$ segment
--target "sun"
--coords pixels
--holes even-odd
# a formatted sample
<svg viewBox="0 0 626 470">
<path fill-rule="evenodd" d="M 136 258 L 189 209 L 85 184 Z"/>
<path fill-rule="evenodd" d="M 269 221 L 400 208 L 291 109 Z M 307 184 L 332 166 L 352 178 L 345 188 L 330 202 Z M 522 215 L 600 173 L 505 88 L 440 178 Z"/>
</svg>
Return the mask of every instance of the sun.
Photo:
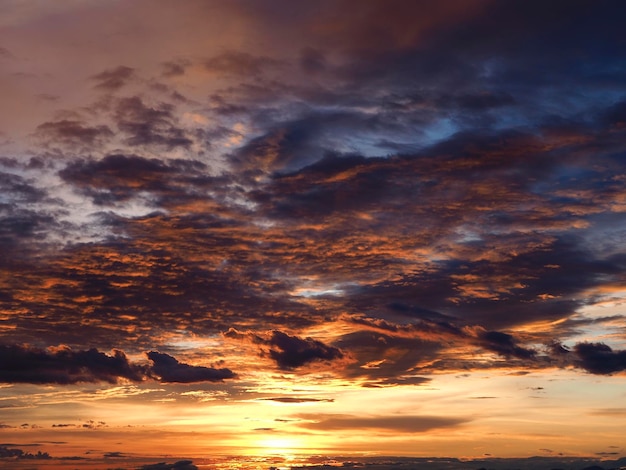
<svg viewBox="0 0 626 470">
<path fill-rule="evenodd" d="M 270 436 L 260 439 L 257 443 L 258 448 L 263 450 L 266 455 L 280 455 L 287 457 L 296 453 L 302 446 L 302 442 L 296 438 L 288 436 Z"/>
</svg>

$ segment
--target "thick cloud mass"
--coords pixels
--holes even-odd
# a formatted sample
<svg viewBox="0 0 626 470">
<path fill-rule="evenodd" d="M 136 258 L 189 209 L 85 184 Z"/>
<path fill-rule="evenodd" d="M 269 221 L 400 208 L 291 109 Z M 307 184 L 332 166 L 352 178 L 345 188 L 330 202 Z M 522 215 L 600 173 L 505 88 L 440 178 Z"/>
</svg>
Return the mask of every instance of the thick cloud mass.
<svg viewBox="0 0 626 470">
<path fill-rule="evenodd" d="M 142 364 L 130 362 L 123 351 L 115 350 L 109 355 L 93 348 L 85 351 L 74 351 L 66 346 L 44 349 L 15 345 L 10 346 L 0 345 L 0 382 L 9 383 L 54 384 L 67 384 L 99 382 L 117 383 L 121 380 L 140 382 L 148 378 L 156 378 L 164 382 L 192 383 L 197 382 L 216 382 L 236 377 L 230 369 L 217 369 L 200 366 L 192 366 L 181 362 L 169 355 L 152 351 L 147 354 L 153 365 Z"/>
<path fill-rule="evenodd" d="M 103 382 L 116 383 L 120 379 L 126 379 L 132 381 L 141 381 L 145 374 L 141 367 L 130 363 L 122 351 L 115 350 L 111 356 L 93 349 L 85 351 L 75 351 L 62 347 L 50 350 L 44 350 L 20 346 L 0 346 L 0 357 L 2 366 L 0 370 L 0 382 L 17 383 L 42 383 L 71 384 L 81 382 Z"/>
<path fill-rule="evenodd" d="M 344 357 L 339 349 L 326 345 L 319 341 L 309 338 L 303 339 L 291 336 L 279 331 L 274 331 L 268 343 L 272 347 L 269 351 L 270 356 L 277 364 L 281 369 L 290 369 L 295 368 L 316 360 L 324 360 L 328 361 Z"/>
<path fill-rule="evenodd" d="M 151 43 L 123 42 L 123 54 L 107 55 L 122 39 L 126 15 L 117 29 L 100 19 L 94 33 L 68 25 L 65 32 L 77 44 L 108 38 L 101 61 L 63 58 L 58 67 L 40 57 L 41 69 L 27 70 L 20 47 L 0 47 L 0 60 L 30 93 L 29 97 L 1 92 L 7 108 L 19 101 L 39 111 L 0 120 L 0 320 L 5 344 L 67 345 L 72 348 L 55 351 L 18 346 L 2 347 L 23 368 L 5 365 L 3 379 L 10 382 L 57 383 L 136 381 L 151 377 L 176 384 L 236 378 L 231 368 L 192 366 L 173 357 L 195 364 L 200 353 L 222 358 L 239 375 L 256 368 L 296 375 L 320 369 L 369 387 L 425 384 L 434 372 L 512 367 L 527 370 L 559 367 L 606 375 L 624 372 L 624 315 L 598 315 L 598 307 L 619 300 L 625 287 L 626 63 L 623 1 L 456 1 L 444 2 L 367 0 L 362 2 L 244 2 L 188 2 L 164 21 L 158 7 L 145 23 Z M 135 365 L 121 353 L 103 354 L 113 348 L 148 356 L 151 364 Z M 193 351 L 194 341 L 211 343 L 211 351 Z M 190 21 L 183 38 L 170 29 Z"/>
<path fill-rule="evenodd" d="M 207 381 L 210 382 L 217 382 L 235 377 L 235 375 L 231 370 L 226 368 L 218 369 L 208 367 L 196 366 L 191 366 L 187 364 L 181 363 L 173 357 L 167 354 L 152 351 L 147 353 L 148 358 L 153 362 L 151 372 L 159 377 L 162 382 L 169 382 L 190 383 Z"/>
<path fill-rule="evenodd" d="M 615 351 L 608 345 L 600 343 L 578 343 L 574 348 L 575 353 L 578 357 L 578 366 L 595 374 L 609 374 L 626 370 L 626 350 Z"/>
</svg>

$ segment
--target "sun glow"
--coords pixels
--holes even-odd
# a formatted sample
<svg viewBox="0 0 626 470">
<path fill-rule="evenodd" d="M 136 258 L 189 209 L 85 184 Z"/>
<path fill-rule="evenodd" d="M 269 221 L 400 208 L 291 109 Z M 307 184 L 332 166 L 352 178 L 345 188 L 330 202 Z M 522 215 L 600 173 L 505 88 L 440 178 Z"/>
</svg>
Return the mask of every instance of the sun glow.
<svg viewBox="0 0 626 470">
<path fill-rule="evenodd" d="M 288 458 L 294 455 L 299 451 L 306 447 L 304 443 L 301 439 L 294 437 L 281 435 L 279 436 L 271 436 L 265 437 L 251 444 L 257 447 L 257 449 L 268 455 L 280 455 L 286 458 Z"/>
</svg>

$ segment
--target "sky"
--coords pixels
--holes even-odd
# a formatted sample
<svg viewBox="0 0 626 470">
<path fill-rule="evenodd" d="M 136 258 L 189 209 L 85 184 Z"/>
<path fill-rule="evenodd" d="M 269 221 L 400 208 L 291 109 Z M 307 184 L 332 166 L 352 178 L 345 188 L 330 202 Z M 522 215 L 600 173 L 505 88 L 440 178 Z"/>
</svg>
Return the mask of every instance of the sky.
<svg viewBox="0 0 626 470">
<path fill-rule="evenodd" d="M 626 3 L 620 1 L 370 0 L 134 0 L 0 1 L 0 458 L 52 466 L 44 454 L 80 465 L 118 465 L 142 456 L 190 457 L 327 455 L 480 458 L 572 457 L 610 459 L 626 457 L 626 115 Z"/>
</svg>

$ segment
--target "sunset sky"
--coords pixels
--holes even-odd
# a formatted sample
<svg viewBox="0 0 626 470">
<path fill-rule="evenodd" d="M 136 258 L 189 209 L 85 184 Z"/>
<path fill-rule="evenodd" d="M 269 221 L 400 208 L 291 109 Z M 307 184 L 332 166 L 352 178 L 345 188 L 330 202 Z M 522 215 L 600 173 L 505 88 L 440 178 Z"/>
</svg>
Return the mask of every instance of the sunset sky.
<svg viewBox="0 0 626 470">
<path fill-rule="evenodd" d="M 626 1 L 420 0 L 0 0 L 0 456 L 12 449 L 91 462 L 166 455 L 195 458 L 213 455 L 367 455 L 481 457 L 577 456 L 619 459 L 626 451 Z"/>
</svg>

